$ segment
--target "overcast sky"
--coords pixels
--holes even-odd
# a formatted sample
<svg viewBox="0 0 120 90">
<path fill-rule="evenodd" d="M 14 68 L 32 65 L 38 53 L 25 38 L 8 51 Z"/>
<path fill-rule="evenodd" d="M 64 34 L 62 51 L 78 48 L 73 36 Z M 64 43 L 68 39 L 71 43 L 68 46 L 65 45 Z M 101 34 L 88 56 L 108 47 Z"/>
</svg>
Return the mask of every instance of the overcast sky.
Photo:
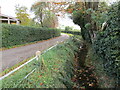
<svg viewBox="0 0 120 90">
<path fill-rule="evenodd" d="M 37 0 L 0 0 L 1 12 L 3 14 L 11 16 L 16 17 L 15 12 L 15 7 L 18 3 L 20 6 L 25 6 L 28 8 L 28 12 L 32 18 L 33 16 L 33 15 L 30 11 L 30 9 L 32 5 L 34 2 L 39 1 Z M 61 27 L 62 25 L 67 26 L 74 26 L 75 28 L 79 28 L 79 26 L 73 24 L 75 23 L 71 22 L 73 21 L 71 20 L 66 16 L 65 18 L 60 18 L 59 20 Z M 112 3 L 112 2 L 116 0 L 108 0 Z"/>
<path fill-rule="evenodd" d="M 31 5 L 37 0 L 0 0 L 1 2 L 0 1 L 1 10 L 2 14 L 5 14 L 11 16 L 15 16 L 13 17 L 17 16 L 15 14 L 15 6 L 19 4 L 21 6 L 25 6 L 30 10 Z"/>
</svg>

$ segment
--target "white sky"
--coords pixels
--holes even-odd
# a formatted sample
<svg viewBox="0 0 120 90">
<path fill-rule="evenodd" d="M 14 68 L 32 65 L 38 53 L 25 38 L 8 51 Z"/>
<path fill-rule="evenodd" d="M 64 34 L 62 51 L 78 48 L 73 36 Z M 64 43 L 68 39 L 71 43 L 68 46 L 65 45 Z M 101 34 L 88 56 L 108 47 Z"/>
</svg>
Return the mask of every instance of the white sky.
<svg viewBox="0 0 120 90">
<path fill-rule="evenodd" d="M 28 8 L 28 12 L 30 15 L 30 17 L 33 17 L 33 15 L 30 11 L 30 9 L 32 5 L 32 4 L 36 1 L 38 0 L 0 0 L 1 12 L 3 14 L 10 16 L 16 17 L 15 12 L 15 7 L 18 3 L 20 6 L 26 6 Z M 60 17 L 59 22 L 61 26 L 63 25 L 66 26 L 72 26 L 79 29 L 79 26 L 75 25 L 72 21 L 71 18 L 70 20 L 67 16 L 65 18 L 61 18 Z M 111 2 L 116 1 L 114 0 L 108 0 Z"/>
<path fill-rule="evenodd" d="M 19 4 L 21 6 L 25 6 L 30 10 L 31 5 L 37 0 L 0 0 L 1 11 L 3 15 L 4 14 L 15 17 L 16 16 L 15 13 L 15 6 Z"/>
</svg>

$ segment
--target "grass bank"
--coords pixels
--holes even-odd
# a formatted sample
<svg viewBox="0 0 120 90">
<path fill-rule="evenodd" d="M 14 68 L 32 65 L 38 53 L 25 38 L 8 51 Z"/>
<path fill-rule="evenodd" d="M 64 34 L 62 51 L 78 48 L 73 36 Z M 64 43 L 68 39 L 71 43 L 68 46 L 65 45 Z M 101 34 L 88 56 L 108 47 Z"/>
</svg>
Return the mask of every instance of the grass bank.
<svg viewBox="0 0 120 90">
<path fill-rule="evenodd" d="M 73 83 L 71 79 L 73 75 L 74 68 L 73 67 L 73 60 L 75 56 L 76 51 L 77 52 L 80 41 L 80 39 L 76 38 L 72 38 L 67 41 L 68 42 L 62 43 L 58 45 L 54 48 L 50 50 L 41 56 L 38 61 L 35 60 L 31 62 L 22 68 L 18 71 L 6 78 L 2 80 L 1 81 L 2 87 L 0 88 L 64 88 L 69 87 L 70 89 L 73 85 Z M 26 75 L 34 69 L 35 67 L 36 69 L 29 77 L 25 79 L 23 79 Z"/>
</svg>

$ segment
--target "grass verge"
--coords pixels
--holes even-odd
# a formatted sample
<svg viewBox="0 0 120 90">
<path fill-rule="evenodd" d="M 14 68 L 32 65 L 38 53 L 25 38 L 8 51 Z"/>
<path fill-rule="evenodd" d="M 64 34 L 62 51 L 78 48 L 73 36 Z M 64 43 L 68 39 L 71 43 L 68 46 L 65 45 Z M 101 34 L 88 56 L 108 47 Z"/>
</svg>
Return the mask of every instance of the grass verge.
<svg viewBox="0 0 120 90">
<path fill-rule="evenodd" d="M 73 65 L 74 53 L 78 50 L 79 42 L 80 42 L 79 39 L 73 38 L 72 38 L 67 41 L 68 42 L 62 43 L 58 45 L 54 48 L 50 50 L 41 56 L 41 57 L 38 61 L 34 60 L 25 66 L 23 67 L 18 71 L 14 73 L 8 77 L 2 80 L 1 80 L 0 84 L 2 84 L 2 87 L 0 88 L 66 88 L 64 87 L 71 88 L 73 85 L 73 81 L 72 83 L 71 79 L 73 75 Z M 35 72 L 33 73 L 27 78 L 23 80 L 22 79 L 30 72 L 35 68 L 37 68 Z"/>
<path fill-rule="evenodd" d="M 60 33 L 62 34 L 66 34 L 72 37 L 73 35 L 74 37 L 74 34 L 66 33 Z"/>
</svg>

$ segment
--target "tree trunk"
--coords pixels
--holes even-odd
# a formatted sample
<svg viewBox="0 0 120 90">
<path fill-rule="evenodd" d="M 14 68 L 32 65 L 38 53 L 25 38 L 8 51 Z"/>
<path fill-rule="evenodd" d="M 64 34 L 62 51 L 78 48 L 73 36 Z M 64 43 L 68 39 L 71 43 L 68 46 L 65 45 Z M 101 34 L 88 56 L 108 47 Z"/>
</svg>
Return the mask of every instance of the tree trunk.
<svg viewBox="0 0 120 90">
<path fill-rule="evenodd" d="M 93 5 L 93 10 L 98 10 L 98 9 L 99 0 L 98 1 L 98 2 L 94 2 Z M 97 31 L 97 27 L 96 22 L 93 22 L 93 23 L 92 27 L 93 25 L 92 29 L 93 31 Z"/>
<path fill-rule="evenodd" d="M 98 2 L 94 2 L 93 5 L 93 10 L 98 10 L 98 9 L 99 0 L 98 1 Z"/>
<path fill-rule="evenodd" d="M 89 28 L 89 31 L 91 38 L 94 38 L 94 32 L 92 32 L 97 30 L 97 26 L 95 21 L 94 23 L 91 18 L 91 14 L 88 15 L 86 15 L 86 17 L 88 21 L 88 24 L 89 22 L 92 26 L 93 27 Z M 98 1 L 98 2 L 85 2 L 85 6 L 87 10 L 88 9 L 90 8 L 94 10 L 98 10 L 98 9 L 99 0 Z"/>
</svg>

